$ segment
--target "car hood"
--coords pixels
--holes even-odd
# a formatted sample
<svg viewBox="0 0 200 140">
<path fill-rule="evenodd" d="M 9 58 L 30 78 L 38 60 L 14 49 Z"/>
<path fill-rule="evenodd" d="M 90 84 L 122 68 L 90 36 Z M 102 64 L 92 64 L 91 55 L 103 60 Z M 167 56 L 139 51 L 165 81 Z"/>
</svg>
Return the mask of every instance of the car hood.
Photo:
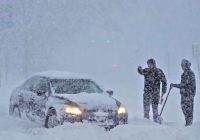
<svg viewBox="0 0 200 140">
<path fill-rule="evenodd" d="M 62 94 L 56 95 L 56 96 L 64 98 L 69 100 L 80 105 L 83 109 L 92 110 L 117 110 L 118 108 L 116 101 L 116 100 L 105 93 L 81 93 L 77 94 Z"/>
</svg>

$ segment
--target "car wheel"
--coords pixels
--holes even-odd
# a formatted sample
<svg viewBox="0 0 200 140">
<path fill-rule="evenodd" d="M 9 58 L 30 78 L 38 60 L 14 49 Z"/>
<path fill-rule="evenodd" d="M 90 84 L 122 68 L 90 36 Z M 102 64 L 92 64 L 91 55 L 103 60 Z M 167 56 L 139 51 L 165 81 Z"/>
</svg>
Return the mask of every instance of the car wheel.
<svg viewBox="0 0 200 140">
<path fill-rule="evenodd" d="M 19 108 L 16 104 L 11 111 L 10 114 L 15 117 L 21 118 L 21 113 Z"/>
<path fill-rule="evenodd" d="M 45 128 L 52 128 L 59 125 L 60 123 L 58 119 L 57 120 L 57 115 L 55 111 L 55 109 L 49 109 L 48 113 L 45 120 Z"/>
</svg>

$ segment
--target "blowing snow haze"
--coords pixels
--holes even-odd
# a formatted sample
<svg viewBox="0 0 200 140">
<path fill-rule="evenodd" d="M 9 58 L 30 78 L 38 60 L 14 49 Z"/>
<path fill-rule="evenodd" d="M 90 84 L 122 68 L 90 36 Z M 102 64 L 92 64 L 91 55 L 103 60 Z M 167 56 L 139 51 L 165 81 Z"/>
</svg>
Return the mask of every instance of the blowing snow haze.
<svg viewBox="0 0 200 140">
<path fill-rule="evenodd" d="M 8 82 L 26 77 L 35 72 L 47 70 L 60 70 L 84 73 L 95 76 L 99 79 L 109 83 L 120 82 L 133 84 L 136 73 L 136 69 L 138 65 L 145 66 L 147 58 L 154 57 L 160 67 L 164 67 L 164 70 L 170 75 L 174 73 L 180 73 L 180 62 L 182 57 L 192 59 L 192 45 L 200 43 L 200 4 L 199 0 L 172 0 L 168 1 L 150 0 L 61 0 L 57 1 L 53 0 L 0 0 L 0 28 L 1 70 L 2 82 Z"/>
<path fill-rule="evenodd" d="M 14 137 L 17 140 L 27 139 L 36 140 L 41 140 L 48 139 L 55 140 L 70 139 L 90 139 L 97 140 L 101 139 L 128 140 L 134 139 L 151 140 L 159 139 L 166 140 L 193 140 L 200 137 L 200 112 L 199 75 L 197 61 L 192 52 L 199 53 L 193 50 L 193 46 L 200 46 L 200 0 L 0 0 L 0 111 L 0 139 L 9 139 Z M 10 117 L 9 112 L 11 92 L 15 85 L 20 85 L 22 80 L 37 72 L 53 70 L 87 74 L 98 82 L 101 81 L 108 91 L 114 90 L 114 97 L 124 104 L 119 107 L 122 111 L 127 109 L 128 113 L 128 124 L 123 126 L 118 126 L 107 134 L 103 129 L 92 124 L 68 124 L 56 127 L 52 129 L 46 129 L 35 124 L 27 121 Z M 159 125 L 151 121 L 152 119 L 152 111 L 150 115 L 150 120 L 143 119 L 143 100 L 144 78 L 137 71 L 138 66 L 147 67 L 146 61 L 150 58 L 155 58 L 158 68 L 162 69 L 166 76 L 168 87 L 170 83 L 180 83 L 182 70 L 180 65 L 183 58 L 190 60 L 192 64 L 191 68 L 194 72 L 196 76 L 197 88 L 194 104 L 194 123 L 190 128 L 185 128 L 184 123 L 184 118 L 181 108 L 180 102 L 181 102 L 179 90 L 173 89 L 171 92 L 162 115 L 164 121 L 163 125 Z M 29 105 L 29 111 L 24 113 L 31 113 Z M 163 105 L 159 105 L 159 112 L 162 106 Z M 198 57 L 200 61 L 200 53 Z"/>
</svg>

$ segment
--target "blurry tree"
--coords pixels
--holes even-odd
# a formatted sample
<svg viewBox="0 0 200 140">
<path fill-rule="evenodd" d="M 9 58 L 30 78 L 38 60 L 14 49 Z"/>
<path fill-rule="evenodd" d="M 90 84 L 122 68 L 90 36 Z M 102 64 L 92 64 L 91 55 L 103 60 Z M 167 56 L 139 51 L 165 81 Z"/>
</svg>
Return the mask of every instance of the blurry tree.
<svg viewBox="0 0 200 140">
<path fill-rule="evenodd" d="M 197 64 L 199 77 L 200 77 L 200 44 L 195 44 L 192 46 L 193 52 L 193 56 L 196 60 Z"/>
<path fill-rule="evenodd" d="M 7 83 L 8 77 L 8 62 L 9 64 L 8 57 L 9 54 L 8 49 L 9 45 L 6 45 L 6 39 L 7 33 L 10 29 L 11 31 L 13 26 L 14 26 L 13 19 L 13 8 L 10 2 L 11 1 L 1 1 L 0 4 L 0 40 L 1 44 L 0 49 L 0 64 L 1 62 L 0 69 L 0 85 L 2 85 L 2 81 L 3 82 Z"/>
</svg>

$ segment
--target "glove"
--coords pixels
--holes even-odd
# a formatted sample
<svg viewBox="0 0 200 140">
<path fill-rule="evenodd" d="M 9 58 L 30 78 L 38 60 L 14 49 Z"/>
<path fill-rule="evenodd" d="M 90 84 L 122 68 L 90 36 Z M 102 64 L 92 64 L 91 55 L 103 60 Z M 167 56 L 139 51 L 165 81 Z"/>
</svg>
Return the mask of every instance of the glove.
<svg viewBox="0 0 200 140">
<path fill-rule="evenodd" d="M 141 70 L 143 68 L 140 66 L 138 66 L 138 69 Z"/>
<path fill-rule="evenodd" d="M 175 86 L 174 85 L 172 82 L 170 85 L 170 89 L 171 89 Z"/>
</svg>

